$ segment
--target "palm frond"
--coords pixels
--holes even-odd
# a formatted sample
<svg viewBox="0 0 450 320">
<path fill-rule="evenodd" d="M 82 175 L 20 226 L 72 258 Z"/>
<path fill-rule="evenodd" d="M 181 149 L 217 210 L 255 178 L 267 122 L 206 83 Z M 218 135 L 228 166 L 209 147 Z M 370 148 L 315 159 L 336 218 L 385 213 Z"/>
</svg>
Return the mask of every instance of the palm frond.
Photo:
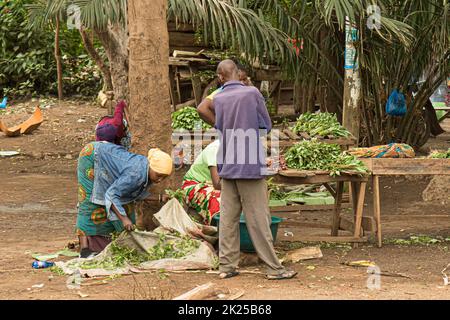
<svg viewBox="0 0 450 320">
<path fill-rule="evenodd" d="M 276 28 L 266 21 L 254 11 L 247 8 L 245 1 L 225 0 L 169 0 L 168 16 L 180 22 L 191 23 L 195 26 L 202 29 L 205 42 L 221 47 L 226 47 L 245 53 L 247 59 L 252 60 L 258 58 L 263 60 L 268 59 L 272 61 L 276 61 L 282 64 L 292 64 L 295 59 L 294 47 L 288 41 L 288 35 L 281 30 Z"/>
</svg>

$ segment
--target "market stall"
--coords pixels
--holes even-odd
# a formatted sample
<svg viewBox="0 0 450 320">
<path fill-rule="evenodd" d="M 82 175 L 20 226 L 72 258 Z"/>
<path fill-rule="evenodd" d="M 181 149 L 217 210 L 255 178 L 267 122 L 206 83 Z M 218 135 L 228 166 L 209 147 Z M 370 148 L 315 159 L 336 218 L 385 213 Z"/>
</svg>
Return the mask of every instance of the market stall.
<svg viewBox="0 0 450 320">
<path fill-rule="evenodd" d="M 376 230 L 378 246 L 382 247 L 381 220 L 381 209 L 380 205 L 381 199 L 380 195 L 379 178 L 382 176 L 395 176 L 402 175 L 406 176 L 413 175 L 450 175 L 450 159 L 411 158 L 398 158 L 394 159 L 386 158 L 370 158 L 368 159 L 361 159 L 367 167 L 371 173 L 372 177 L 373 203 L 373 214 L 375 218 L 377 226 Z"/>
<path fill-rule="evenodd" d="M 275 179 L 277 183 L 301 185 L 322 185 L 326 187 L 334 197 L 335 203 L 333 207 L 333 211 L 331 227 L 331 236 L 327 237 L 314 237 L 302 239 L 305 241 L 319 241 L 342 242 L 352 242 L 354 243 L 367 241 L 367 237 L 363 233 L 362 229 L 363 211 L 366 187 L 369 176 L 358 172 L 347 172 L 339 176 L 331 176 L 329 171 L 310 171 L 289 169 L 281 171 Z M 346 224 L 346 228 L 342 223 L 341 211 L 343 202 L 344 186 L 345 182 L 350 183 L 352 192 L 352 202 L 350 206 L 354 216 L 354 221 Z M 339 236 L 339 229 L 353 230 L 353 236 Z M 315 226 L 311 224 L 310 227 L 324 227 L 319 224 Z M 289 221 L 289 224 L 295 226 L 295 222 Z M 337 184 L 335 188 L 331 187 L 333 183 Z"/>
</svg>

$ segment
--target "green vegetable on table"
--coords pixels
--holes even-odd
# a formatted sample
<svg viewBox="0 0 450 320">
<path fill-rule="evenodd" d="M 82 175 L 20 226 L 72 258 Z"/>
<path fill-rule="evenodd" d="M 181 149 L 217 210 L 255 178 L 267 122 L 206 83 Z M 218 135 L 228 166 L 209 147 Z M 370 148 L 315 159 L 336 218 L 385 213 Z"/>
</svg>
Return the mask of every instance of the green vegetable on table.
<svg viewBox="0 0 450 320">
<path fill-rule="evenodd" d="M 308 141 L 302 141 L 296 144 L 286 151 L 285 156 L 287 167 L 292 169 L 320 171 L 329 171 L 331 176 L 338 176 L 342 173 L 349 172 L 357 172 L 362 174 L 367 173 L 368 169 L 363 162 L 359 160 L 354 156 L 341 151 L 339 146 L 335 144 L 330 144 L 319 142 L 315 139 Z"/>
<path fill-rule="evenodd" d="M 430 158 L 437 159 L 450 159 L 450 148 L 445 152 L 435 152 L 430 155 Z"/>
<path fill-rule="evenodd" d="M 201 119 L 195 107 L 185 107 L 173 113 L 172 114 L 172 129 L 184 129 L 190 131 L 202 129 L 207 130 L 212 127 Z"/>
<path fill-rule="evenodd" d="M 327 113 L 310 113 L 308 112 L 303 114 L 298 118 L 296 123 L 293 128 L 291 128 L 294 133 L 298 134 L 303 132 L 306 133 L 312 137 L 322 136 L 323 137 L 331 136 L 336 137 L 349 137 L 351 134 L 339 123 L 335 114 Z"/>
</svg>

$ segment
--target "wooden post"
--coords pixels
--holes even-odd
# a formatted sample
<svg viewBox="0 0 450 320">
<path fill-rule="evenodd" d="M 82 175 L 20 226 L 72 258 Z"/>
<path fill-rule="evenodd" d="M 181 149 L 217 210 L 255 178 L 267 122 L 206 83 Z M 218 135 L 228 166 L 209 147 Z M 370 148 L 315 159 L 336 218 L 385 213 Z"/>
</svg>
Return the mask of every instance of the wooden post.
<svg viewBox="0 0 450 320">
<path fill-rule="evenodd" d="M 341 209 L 343 190 L 344 182 L 338 181 L 340 182 L 337 182 L 336 194 L 334 212 L 333 211 L 332 227 L 331 236 L 338 236 L 338 233 L 340 225 L 340 219 Z"/>
<path fill-rule="evenodd" d="M 176 68 L 173 66 L 169 66 L 169 72 L 170 90 L 171 100 L 173 107 L 172 111 L 176 111 L 176 106 L 181 103 L 180 102 L 177 90 L 177 85 L 175 80 L 175 76 Z"/>
<path fill-rule="evenodd" d="M 202 91 L 201 82 L 199 77 L 197 74 L 198 70 L 197 66 L 195 66 L 191 64 L 190 67 L 191 78 L 194 96 L 196 101 L 196 106 L 197 106 L 201 103 L 202 99 L 203 92 Z"/>
<path fill-rule="evenodd" d="M 373 204 L 374 216 L 376 223 L 376 233 L 377 237 L 378 247 L 382 246 L 381 222 L 381 217 L 380 198 L 379 177 L 380 176 L 374 175 L 372 180 L 373 200 Z"/>
<path fill-rule="evenodd" d="M 357 140 L 357 145 L 359 140 L 360 122 L 361 89 L 361 81 L 359 68 L 357 58 L 355 43 L 358 39 L 358 31 L 354 25 L 350 22 L 347 16 L 346 21 L 345 57 L 344 97 L 343 106 L 343 125 Z"/>
<path fill-rule="evenodd" d="M 362 217 L 363 213 L 365 194 L 367 182 L 362 182 L 358 184 L 358 194 L 357 205 L 355 209 L 355 217 L 356 215 L 355 222 L 355 226 L 354 237 L 358 239 L 361 235 Z M 358 244 L 353 245 L 356 247 L 357 245 Z"/>
</svg>

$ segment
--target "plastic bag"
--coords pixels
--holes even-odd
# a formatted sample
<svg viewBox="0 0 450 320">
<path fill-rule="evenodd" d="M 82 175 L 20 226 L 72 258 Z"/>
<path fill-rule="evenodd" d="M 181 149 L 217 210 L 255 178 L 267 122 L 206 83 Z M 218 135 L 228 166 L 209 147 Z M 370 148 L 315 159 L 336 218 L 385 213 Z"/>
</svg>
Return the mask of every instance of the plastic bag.
<svg viewBox="0 0 450 320">
<path fill-rule="evenodd" d="M 406 100 L 404 94 L 403 94 L 396 89 L 394 89 L 390 95 L 387 102 L 386 107 L 386 112 L 388 115 L 395 116 L 403 116 L 405 115 L 407 111 Z"/>
</svg>

